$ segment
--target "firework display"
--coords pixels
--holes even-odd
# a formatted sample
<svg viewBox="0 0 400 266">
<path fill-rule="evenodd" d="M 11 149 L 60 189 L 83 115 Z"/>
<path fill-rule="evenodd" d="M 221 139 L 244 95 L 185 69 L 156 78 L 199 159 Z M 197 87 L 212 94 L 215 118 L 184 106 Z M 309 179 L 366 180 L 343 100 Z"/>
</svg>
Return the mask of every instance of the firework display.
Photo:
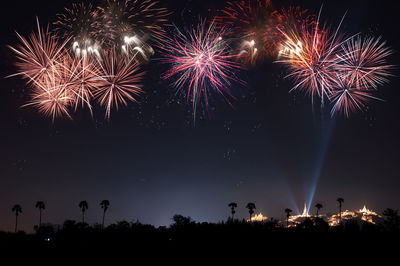
<svg viewBox="0 0 400 266">
<path fill-rule="evenodd" d="M 292 90 L 303 90 L 314 99 L 315 96 L 319 96 L 324 104 L 324 98 L 331 94 L 333 89 L 333 84 L 336 77 L 335 67 L 339 61 L 336 55 L 341 42 L 336 33 L 332 32 L 327 27 L 321 28 L 317 22 L 314 26 L 305 24 L 294 27 L 286 31 L 282 31 L 283 39 L 278 55 L 280 56 L 277 62 L 285 64 L 291 72 L 287 75 L 293 78 L 295 85 Z"/>
<path fill-rule="evenodd" d="M 137 102 L 137 97 L 143 92 L 140 83 L 144 74 L 140 69 L 142 63 L 147 62 L 154 53 L 151 42 L 159 43 L 159 39 L 165 34 L 163 26 L 167 26 L 167 17 L 169 13 L 167 9 L 158 7 L 158 1 L 140 0 L 110 0 L 105 2 L 105 6 L 94 7 L 92 4 L 74 3 L 71 8 L 66 8 L 62 14 L 58 14 L 51 31 L 48 26 L 44 31 L 37 20 L 38 29 L 27 38 L 17 34 L 21 44 L 9 48 L 15 53 L 18 72 L 10 76 L 20 76 L 25 79 L 30 89 L 30 101 L 23 106 L 33 106 L 41 113 L 52 118 L 53 122 L 57 117 L 65 117 L 72 118 L 71 113 L 85 107 L 92 113 L 93 102 L 97 102 L 106 109 L 106 119 L 110 118 L 111 110 L 129 102 Z"/>
<path fill-rule="evenodd" d="M 375 94 L 379 87 L 388 83 L 393 67 L 386 61 L 393 52 L 380 37 L 347 34 L 340 31 L 344 16 L 336 29 L 321 23 L 321 9 L 317 17 L 300 7 L 281 8 L 276 10 L 270 0 L 241 0 L 228 2 L 213 19 L 193 24 L 189 28 L 168 30 L 173 23 L 169 21 L 170 12 L 157 1 L 147 0 L 106 0 L 99 7 L 91 4 L 76 3 L 56 16 L 57 20 L 45 28 L 41 27 L 37 19 L 37 30 L 25 37 L 17 33 L 19 44 L 10 47 L 15 56 L 17 72 L 8 77 L 21 76 L 29 88 L 29 101 L 23 106 L 31 106 L 53 120 L 60 117 L 72 118 L 72 114 L 79 109 L 87 109 L 93 117 L 94 103 L 104 108 L 106 120 L 110 119 L 112 110 L 126 105 L 130 102 L 138 102 L 139 96 L 145 92 L 141 83 L 144 77 L 143 64 L 151 62 L 151 58 L 158 52 L 159 61 L 171 67 L 160 78 L 169 79 L 178 92 L 184 93 L 193 110 L 194 118 L 199 104 L 208 108 L 210 95 L 218 95 L 230 103 L 235 97 L 231 92 L 231 86 L 238 81 L 236 73 L 247 66 L 255 66 L 268 59 L 284 66 L 287 71 L 287 76 L 295 83 L 290 91 L 299 91 L 310 97 L 313 103 L 317 98 L 322 105 L 330 104 L 332 117 L 338 113 L 348 117 L 353 113 L 364 110 L 371 100 L 380 100 Z"/>
<path fill-rule="evenodd" d="M 217 25 L 221 27 L 229 27 L 231 30 L 231 36 L 229 37 L 237 38 L 238 42 L 239 58 L 241 60 L 246 64 L 254 64 L 265 59 L 267 56 L 271 56 L 274 52 L 274 39 L 272 38 L 273 26 L 274 26 L 272 13 L 273 13 L 272 5 L 270 0 L 253 0 L 251 1 L 240 1 L 228 2 L 226 8 L 222 10 L 220 15 L 215 18 Z"/>
<path fill-rule="evenodd" d="M 162 46 L 162 52 L 165 57 L 164 62 L 172 65 L 171 69 L 163 75 L 164 79 L 177 76 L 177 80 L 173 82 L 179 91 L 184 87 L 187 92 L 187 99 L 192 102 L 194 112 L 196 111 L 196 107 L 202 97 L 207 107 L 208 103 L 207 96 L 209 94 L 208 90 L 212 89 L 225 97 L 230 96 L 229 89 L 230 82 L 235 81 L 232 71 L 240 67 L 233 60 L 234 56 L 230 55 L 229 43 L 223 39 L 224 29 L 216 29 L 213 23 L 207 26 L 206 22 L 202 22 L 194 29 L 186 35 L 179 31 L 173 36 L 167 39 L 168 41 L 166 45 Z"/>
<path fill-rule="evenodd" d="M 315 23 L 296 23 L 293 27 L 289 27 L 284 31 L 278 28 L 282 40 L 277 62 L 286 65 L 289 71 L 287 77 L 291 77 L 296 82 L 292 90 L 302 90 L 313 98 L 319 97 L 322 106 L 327 98 L 332 104 L 331 114 L 342 113 L 348 117 L 352 112 L 361 111 L 367 106 L 368 101 L 373 99 L 378 100 L 373 94 L 377 87 L 387 82 L 392 67 L 386 63 L 386 59 L 392 52 L 380 39 L 368 38 L 364 40 L 358 35 L 351 36 L 345 39 L 339 32 L 341 22 L 335 32 L 324 26 L 320 26 L 320 13 Z"/>
</svg>

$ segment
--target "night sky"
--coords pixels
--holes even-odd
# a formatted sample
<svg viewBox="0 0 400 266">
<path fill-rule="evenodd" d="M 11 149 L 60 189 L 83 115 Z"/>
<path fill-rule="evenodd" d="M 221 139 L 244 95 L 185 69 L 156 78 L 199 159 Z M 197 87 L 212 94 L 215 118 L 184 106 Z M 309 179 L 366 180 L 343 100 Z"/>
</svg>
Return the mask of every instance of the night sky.
<svg viewBox="0 0 400 266">
<path fill-rule="evenodd" d="M 73 116 L 74 120 L 62 119 L 53 123 L 30 108 L 20 108 L 28 99 L 26 86 L 20 78 L 2 78 L 15 72 L 14 58 L 7 46 L 18 44 L 14 29 L 25 36 L 35 29 L 35 16 L 39 16 L 42 26 L 53 21 L 57 12 L 70 5 L 70 1 L 7 1 L 2 4 L 0 60 L 1 103 L 0 108 L 0 230 L 12 231 L 15 217 L 11 211 L 13 204 L 21 204 L 23 212 L 20 216 L 20 228 L 29 232 L 38 221 L 38 210 L 34 208 L 36 201 L 41 200 L 47 204 L 42 221 L 61 225 L 65 219 L 81 220 L 81 212 L 78 205 L 81 200 L 89 201 L 86 221 L 91 224 L 101 222 L 100 200 L 107 199 L 111 203 L 106 219 L 107 224 L 121 220 L 134 221 L 156 225 L 169 225 L 174 214 L 190 216 L 197 221 L 219 222 L 226 219 L 230 213 L 228 202 L 238 202 L 237 217 L 249 217 L 245 205 L 249 202 L 255 202 L 258 211 L 269 217 L 284 218 L 284 208 L 301 211 L 305 202 L 323 203 L 322 213 L 337 212 L 337 197 L 344 198 L 343 208 L 351 210 L 367 207 L 379 212 L 388 207 L 396 209 L 400 207 L 399 186 L 400 116 L 400 97 L 398 73 L 395 69 L 388 85 L 381 86 L 377 95 L 385 102 L 373 101 L 365 112 L 353 115 L 348 120 L 342 117 L 330 118 L 329 108 L 313 107 L 310 99 L 297 92 L 288 93 L 292 85 L 291 81 L 283 78 L 285 74 L 284 68 L 270 60 L 236 74 L 247 84 L 231 87 L 237 100 L 233 102 L 233 108 L 217 95 L 212 98 L 208 114 L 201 111 L 194 124 L 190 106 L 181 95 L 176 96 L 170 80 L 161 80 L 160 75 L 169 68 L 159 63 L 160 54 L 156 54 L 151 63 L 145 66 L 144 95 L 140 105 L 134 103 L 111 114 L 110 122 L 104 119 L 104 110 L 96 109 L 93 120 L 88 111 L 79 111 Z M 321 21 L 337 25 L 347 10 L 342 30 L 350 34 L 381 35 L 395 52 L 389 59 L 391 64 L 399 65 L 399 34 L 395 23 L 398 18 L 398 10 L 393 1 L 337 0 L 324 3 Z M 162 0 L 163 5 L 174 11 L 171 21 L 179 27 L 189 27 L 197 17 L 209 18 L 224 5 L 224 1 L 208 0 Z M 300 5 L 313 13 L 317 13 L 323 2 L 318 0 L 300 1 L 275 1 L 276 6 Z"/>
</svg>

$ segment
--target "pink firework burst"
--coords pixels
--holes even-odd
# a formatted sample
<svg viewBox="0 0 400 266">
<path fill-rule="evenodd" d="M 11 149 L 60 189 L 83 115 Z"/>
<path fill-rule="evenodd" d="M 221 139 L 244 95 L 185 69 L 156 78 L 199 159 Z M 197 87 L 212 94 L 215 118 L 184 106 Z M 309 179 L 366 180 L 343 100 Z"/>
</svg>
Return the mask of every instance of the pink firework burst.
<svg viewBox="0 0 400 266">
<path fill-rule="evenodd" d="M 329 97 L 330 101 L 334 104 L 331 110 L 332 117 L 336 113 L 341 113 L 348 117 L 353 113 L 357 111 L 362 111 L 370 100 L 381 100 L 378 98 L 373 96 L 372 93 L 373 91 L 367 88 L 363 88 L 358 85 L 355 80 L 348 76 L 338 76 L 334 85 L 335 89 L 332 92 Z"/>
<path fill-rule="evenodd" d="M 390 70 L 394 67 L 387 64 L 386 59 L 394 52 L 387 47 L 385 42 L 381 42 L 381 38 L 376 38 L 372 37 L 363 39 L 360 35 L 349 40 L 342 45 L 342 52 L 337 55 L 340 62 L 337 66 L 337 71 L 339 72 L 352 82 L 358 88 L 370 88 L 377 89 L 378 86 L 389 82 L 388 77 L 391 76 Z"/>
<path fill-rule="evenodd" d="M 229 90 L 229 86 L 232 81 L 237 81 L 234 77 L 234 73 L 240 66 L 234 61 L 235 57 L 231 54 L 231 50 L 228 42 L 223 39 L 224 29 L 215 29 L 215 25 L 211 22 L 207 27 L 206 22 L 201 22 L 191 32 L 184 34 L 179 31 L 171 37 L 167 37 L 167 44 L 160 47 L 165 58 L 161 61 L 172 65 L 171 69 L 163 74 L 162 78 L 167 79 L 173 77 L 177 77 L 173 84 L 179 91 L 185 88 L 188 101 L 192 101 L 194 117 L 196 112 L 196 107 L 202 97 L 207 108 L 208 104 L 207 97 L 210 89 L 219 93 L 229 102 L 227 96 L 232 96 Z"/>
<path fill-rule="evenodd" d="M 97 98 L 100 105 L 106 107 L 106 118 L 109 119 L 111 114 L 111 110 L 114 106 L 118 110 L 119 106 L 122 105 L 127 106 L 128 101 L 137 102 L 137 97 L 143 93 L 141 82 L 145 73 L 140 70 L 139 65 L 134 59 L 128 60 L 114 49 L 113 49 L 108 52 L 104 52 L 103 59 L 99 64 L 99 69 L 102 77 L 99 85 L 95 88 L 94 97 Z"/>
</svg>

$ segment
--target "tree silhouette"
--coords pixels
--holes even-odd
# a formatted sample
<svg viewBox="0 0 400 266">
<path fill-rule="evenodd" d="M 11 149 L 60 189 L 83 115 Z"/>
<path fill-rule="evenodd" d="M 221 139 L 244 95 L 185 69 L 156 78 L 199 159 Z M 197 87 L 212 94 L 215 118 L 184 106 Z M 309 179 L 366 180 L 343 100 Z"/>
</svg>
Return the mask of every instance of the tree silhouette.
<svg viewBox="0 0 400 266">
<path fill-rule="evenodd" d="M 42 201 L 37 201 L 35 207 L 39 209 L 39 229 L 41 226 L 42 214 L 42 210 L 46 209 L 45 208 L 45 203 Z"/>
<path fill-rule="evenodd" d="M 342 204 L 344 201 L 344 199 L 339 197 L 337 200 L 337 201 L 339 204 L 339 210 L 340 224 L 342 221 Z"/>
<path fill-rule="evenodd" d="M 110 204 L 111 203 L 107 200 L 102 200 L 100 204 L 102 209 L 103 209 L 102 225 L 102 229 L 104 228 L 104 224 L 105 216 L 106 211 L 107 211 Z"/>
<path fill-rule="evenodd" d="M 17 232 L 18 221 L 18 217 L 21 212 L 22 214 L 22 207 L 20 205 L 16 204 L 12 207 L 12 212 L 14 212 L 16 217 L 15 226 L 15 232 Z"/>
<path fill-rule="evenodd" d="M 247 204 L 246 207 L 248 209 L 249 209 L 250 219 L 251 221 L 251 218 L 254 212 L 254 209 L 256 209 L 256 205 L 253 203 L 251 202 Z"/>
<path fill-rule="evenodd" d="M 319 210 L 324 206 L 322 204 L 318 203 L 314 206 L 317 208 L 317 214 L 316 215 L 318 219 L 319 216 Z"/>
<path fill-rule="evenodd" d="M 387 208 L 387 209 L 383 211 L 382 215 L 385 216 L 384 224 L 385 224 L 387 230 L 391 231 L 392 232 L 398 232 L 400 229 L 400 216 L 398 215 L 398 211 L 390 208 Z"/>
<path fill-rule="evenodd" d="M 87 201 L 81 201 L 79 204 L 80 209 L 81 207 L 82 215 L 82 223 L 84 223 L 84 214 L 87 209 L 88 209 L 88 205 Z"/>
<path fill-rule="evenodd" d="M 289 221 L 290 213 L 293 211 L 291 209 L 287 208 L 285 210 L 287 223 L 287 227 L 289 227 Z"/>
<path fill-rule="evenodd" d="M 234 220 L 235 208 L 237 207 L 237 203 L 233 202 L 232 202 L 227 205 L 231 208 L 232 220 Z"/>
</svg>

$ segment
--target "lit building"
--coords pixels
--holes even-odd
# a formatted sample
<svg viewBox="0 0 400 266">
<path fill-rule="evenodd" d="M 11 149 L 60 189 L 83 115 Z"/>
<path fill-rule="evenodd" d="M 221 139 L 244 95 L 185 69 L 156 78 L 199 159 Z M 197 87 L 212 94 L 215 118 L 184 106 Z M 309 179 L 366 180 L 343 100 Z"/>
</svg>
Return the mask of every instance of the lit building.
<svg viewBox="0 0 400 266">
<path fill-rule="evenodd" d="M 247 222 L 262 222 L 267 220 L 269 218 L 264 216 L 263 217 L 262 213 L 259 213 L 257 216 L 257 214 L 252 217 L 250 218 L 252 219 L 247 219 Z"/>
<path fill-rule="evenodd" d="M 372 224 L 376 224 L 376 221 L 382 218 L 383 217 L 379 215 L 375 212 L 368 209 L 367 209 L 365 205 L 363 208 L 358 211 L 350 211 L 346 210 L 341 213 L 341 217 L 342 221 L 354 219 L 358 219 L 362 221 L 368 222 Z M 330 226 L 336 226 L 340 224 L 340 215 L 339 213 L 331 216 L 328 220 L 328 222 Z"/>
</svg>

